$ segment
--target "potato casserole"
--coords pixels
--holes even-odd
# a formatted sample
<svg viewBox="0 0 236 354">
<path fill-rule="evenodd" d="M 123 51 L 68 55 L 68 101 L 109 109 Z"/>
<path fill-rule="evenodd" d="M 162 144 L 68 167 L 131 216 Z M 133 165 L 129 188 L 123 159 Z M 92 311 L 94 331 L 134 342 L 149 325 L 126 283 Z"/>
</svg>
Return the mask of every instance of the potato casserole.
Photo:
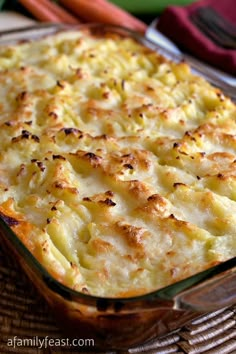
<svg viewBox="0 0 236 354">
<path fill-rule="evenodd" d="M 59 281 L 73 289 L 89 294 L 107 297 L 127 297 L 147 293 L 166 286 L 226 260 L 236 255 L 236 105 L 218 89 L 213 87 L 202 78 L 194 75 L 185 62 L 175 63 L 128 37 L 107 33 L 97 36 L 87 31 L 70 30 L 52 35 L 41 39 L 0 47 L 0 215 L 43 266 Z"/>
</svg>

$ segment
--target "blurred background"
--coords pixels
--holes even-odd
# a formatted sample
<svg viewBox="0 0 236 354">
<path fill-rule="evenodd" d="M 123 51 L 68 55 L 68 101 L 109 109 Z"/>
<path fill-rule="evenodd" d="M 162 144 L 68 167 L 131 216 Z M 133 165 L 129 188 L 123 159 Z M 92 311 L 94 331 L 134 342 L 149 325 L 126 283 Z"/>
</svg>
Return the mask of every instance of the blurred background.
<svg viewBox="0 0 236 354">
<path fill-rule="evenodd" d="M 115 4 L 119 6 L 143 20 L 144 22 L 149 23 L 156 17 L 162 13 L 167 6 L 174 5 L 180 5 L 178 6 L 186 5 L 192 3 L 197 0 L 109 0 L 110 2 Z M 31 17 L 33 16 L 27 12 L 23 7 L 17 0 L 0 0 L 0 8 L 3 10 L 13 10 L 19 12 L 28 16 Z M 87 1 L 93 1 L 89 0 Z M 221 1 L 223 0 L 218 0 Z"/>
<path fill-rule="evenodd" d="M 103 23 L 123 26 L 139 32 L 155 42 L 178 54 L 180 51 L 185 54 L 189 54 L 195 58 L 213 67 L 222 70 L 218 74 L 222 77 L 222 71 L 230 74 L 236 83 L 236 0 L 95 0 L 0 0 L 0 28 L 8 29 L 13 26 L 17 28 L 18 19 L 24 17 L 24 21 L 39 20 L 37 21 L 74 24 L 92 22 Z M 14 10 L 10 14 L 11 20 L 7 10 Z"/>
</svg>

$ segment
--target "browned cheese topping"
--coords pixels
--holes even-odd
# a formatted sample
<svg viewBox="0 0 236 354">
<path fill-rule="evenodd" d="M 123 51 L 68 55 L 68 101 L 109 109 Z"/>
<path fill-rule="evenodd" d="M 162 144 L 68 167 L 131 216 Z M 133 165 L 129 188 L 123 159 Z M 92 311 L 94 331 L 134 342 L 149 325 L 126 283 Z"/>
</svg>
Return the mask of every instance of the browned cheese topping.
<svg viewBox="0 0 236 354">
<path fill-rule="evenodd" d="M 236 106 L 218 89 L 214 88 L 202 78 L 193 75 L 186 63 L 173 63 L 131 39 L 112 34 L 97 37 L 85 32 L 67 31 L 40 40 L 0 47 L 0 215 L 47 270 L 62 283 L 76 290 L 101 296 L 130 296 L 153 291 L 219 263 L 236 255 Z"/>
</svg>

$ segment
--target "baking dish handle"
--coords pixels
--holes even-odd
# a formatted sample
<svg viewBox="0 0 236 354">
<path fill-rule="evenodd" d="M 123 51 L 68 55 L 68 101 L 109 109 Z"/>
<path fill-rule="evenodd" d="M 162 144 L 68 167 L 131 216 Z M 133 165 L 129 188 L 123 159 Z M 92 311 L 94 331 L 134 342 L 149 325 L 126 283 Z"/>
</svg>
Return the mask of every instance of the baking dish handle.
<svg viewBox="0 0 236 354">
<path fill-rule="evenodd" d="M 236 272 L 231 272 L 231 273 L 218 276 L 208 280 L 194 287 L 179 294 L 175 298 L 174 307 L 177 309 L 189 309 L 202 312 L 203 311 L 212 311 L 221 308 L 229 306 L 236 303 Z"/>
<path fill-rule="evenodd" d="M 200 312 L 208 311 L 212 311 L 235 304 L 236 302 L 236 257 L 235 257 L 223 263 L 179 282 L 159 291 L 159 298 L 171 301 L 174 309 L 185 310 L 192 310 Z"/>
</svg>

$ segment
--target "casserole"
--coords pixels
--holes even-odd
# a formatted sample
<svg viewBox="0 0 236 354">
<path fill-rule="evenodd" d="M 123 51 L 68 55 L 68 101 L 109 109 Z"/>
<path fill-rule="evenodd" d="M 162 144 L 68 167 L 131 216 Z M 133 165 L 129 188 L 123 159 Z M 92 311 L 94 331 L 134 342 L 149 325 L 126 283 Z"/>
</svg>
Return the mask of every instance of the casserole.
<svg viewBox="0 0 236 354">
<path fill-rule="evenodd" d="M 233 117 L 236 107 L 220 90 L 212 87 L 204 80 L 191 74 L 186 63 L 173 64 L 148 48 L 148 43 L 137 35 L 120 27 L 82 26 L 79 31 L 65 28 L 54 35 L 40 40 L 1 48 L 1 79 L 3 92 L 1 96 L 2 123 L 1 183 L 2 193 L 0 207 L 3 238 L 9 245 L 13 253 L 17 253 L 20 262 L 51 305 L 56 315 L 73 336 L 86 337 L 89 332 L 99 348 L 126 348 L 176 328 L 186 321 L 202 312 L 231 304 L 235 301 L 235 273 L 231 270 L 235 265 L 234 221 L 230 214 L 234 208 L 233 179 Z M 49 31 L 59 31 L 56 26 Z M 165 262 L 170 263 L 166 271 Z"/>
</svg>

